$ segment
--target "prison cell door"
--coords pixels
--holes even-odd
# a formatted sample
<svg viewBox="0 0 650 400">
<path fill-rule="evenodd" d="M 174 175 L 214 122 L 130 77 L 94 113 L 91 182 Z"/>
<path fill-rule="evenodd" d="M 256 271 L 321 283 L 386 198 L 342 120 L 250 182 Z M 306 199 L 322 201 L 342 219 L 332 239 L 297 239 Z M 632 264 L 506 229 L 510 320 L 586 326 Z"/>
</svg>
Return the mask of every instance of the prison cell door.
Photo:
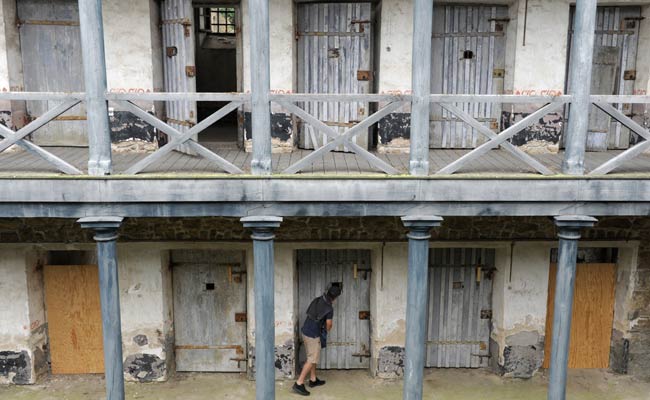
<svg viewBox="0 0 650 400">
<path fill-rule="evenodd" d="M 455 368 L 476 368 L 488 366 L 490 329 L 492 312 L 492 275 L 494 271 L 494 263 L 495 253 L 493 249 L 452 248 L 450 249 L 431 249 L 429 268 L 429 303 L 426 350 L 426 367 Z"/>
<path fill-rule="evenodd" d="M 639 26 L 641 22 L 641 8 L 636 6 L 618 7 L 607 6 L 597 8 L 596 29 L 591 90 L 591 94 L 614 95 L 633 95 L 636 75 L 636 60 L 639 31 Z M 631 135 L 630 130 L 592 105 L 590 112 L 590 119 L 587 146 L 587 151 L 604 151 L 608 149 L 624 149 L 639 140 L 636 134 Z M 570 65 L 570 59 L 575 8 L 571 7 L 571 23 L 569 35 L 569 58 L 567 66 Z M 628 116 L 632 117 L 632 104 L 619 104 L 614 106 Z M 567 72 L 567 88 L 570 87 L 569 76 Z"/>
<path fill-rule="evenodd" d="M 215 372 L 246 372 L 246 284 L 245 269 L 237 259 L 226 262 L 210 257 L 210 253 L 197 252 L 199 257 L 194 256 L 189 252 L 174 252 L 172 257 L 173 263 L 173 288 L 176 371 Z"/>
<path fill-rule="evenodd" d="M 569 368 L 594 368 L 603 369 L 609 367 L 610 348 L 614 313 L 616 278 L 616 264 L 608 263 L 582 263 L 577 265 L 576 272 L 572 316 L 568 364 Z M 554 303 L 557 266 L 552 263 L 549 273 L 549 286 L 547 308 L 544 368 L 549 368 L 550 361 L 553 326 Z"/>
<path fill-rule="evenodd" d="M 434 12 L 432 47 L 432 94 L 503 94 L 505 59 L 505 34 L 508 12 L 507 7 L 500 6 L 452 5 L 435 6 Z M 470 127 L 455 116 L 437 105 L 432 105 L 430 121 L 430 148 L 473 148 L 487 141 L 487 137 Z M 458 103 L 457 106 L 497 133 L 501 114 L 501 105 L 496 103 Z"/>
<path fill-rule="evenodd" d="M 297 255 L 299 287 L 299 317 L 300 329 L 305 320 L 307 308 L 313 299 L 323 294 L 332 283 L 342 285 L 342 294 L 334 304 L 333 327 L 327 338 L 327 346 L 321 353 L 321 359 L 318 368 L 325 369 L 362 369 L 369 368 L 370 348 L 370 300 L 369 289 L 371 270 L 369 250 L 299 250 Z M 304 345 L 300 355 L 300 361 L 305 362 Z"/>
<path fill-rule="evenodd" d="M 47 316 L 51 366 L 53 374 L 73 374 L 104 373 L 104 364 L 102 334 L 102 324 L 99 289 L 98 270 L 96 265 L 45 265 L 44 270 L 44 283 L 46 312 Z"/>
<path fill-rule="evenodd" d="M 80 32 L 77 0 L 17 0 L 17 11 L 24 83 L 24 90 L 32 92 L 84 92 L 84 87 Z M 40 145 L 84 146 L 88 144 L 86 132 L 86 117 L 85 106 L 81 103 L 31 134 L 32 141 Z M 41 116 L 48 110 L 60 105 L 62 101 L 27 101 L 26 108 L 28 122 Z M 23 88 L 14 88 L 11 90 L 23 90 Z"/>
<path fill-rule="evenodd" d="M 298 7 L 298 49 L 297 53 L 298 77 L 298 90 L 302 93 L 370 93 L 372 86 L 373 75 L 372 68 L 372 42 L 371 3 L 319 3 L 313 4 L 300 3 Z M 304 103 L 305 110 L 336 130 L 341 133 L 369 115 L 369 102 L 318 102 L 312 101 Z M 331 140 L 310 125 L 299 122 L 299 146 L 308 149 L 318 148 Z M 367 133 L 360 133 L 352 141 L 367 149 L 370 141 Z"/>
<path fill-rule="evenodd" d="M 161 17 L 164 67 L 164 92 L 196 92 L 196 83 L 194 21 L 194 12 L 191 0 L 161 0 Z M 172 127 L 184 133 L 197 123 L 197 106 L 195 101 L 177 100 L 165 102 L 166 114 L 166 122 Z M 189 147 L 187 143 L 175 148 L 179 151 L 190 154 L 196 154 Z M 161 138 L 163 142 L 169 139 Z M 197 139 L 196 134 L 193 139 Z"/>
</svg>

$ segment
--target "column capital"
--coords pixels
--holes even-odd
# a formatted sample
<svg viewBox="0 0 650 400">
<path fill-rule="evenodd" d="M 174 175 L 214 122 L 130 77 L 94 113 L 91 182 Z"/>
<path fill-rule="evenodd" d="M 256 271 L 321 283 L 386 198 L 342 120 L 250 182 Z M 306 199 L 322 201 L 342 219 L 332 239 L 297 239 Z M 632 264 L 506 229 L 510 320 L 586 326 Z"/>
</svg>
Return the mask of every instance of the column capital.
<svg viewBox="0 0 650 400">
<path fill-rule="evenodd" d="M 275 237 L 273 231 L 279 227 L 284 218 L 275 216 L 250 216 L 241 218 L 240 220 L 245 228 L 250 229 L 253 233 L 250 237 L 255 240 L 273 240 Z"/>
<path fill-rule="evenodd" d="M 581 215 L 564 215 L 554 217 L 555 224 L 559 229 L 558 235 L 561 239 L 576 240 L 581 238 L 580 229 L 592 227 L 597 223 L 597 219 L 593 217 Z"/>
<path fill-rule="evenodd" d="M 95 233 L 94 239 L 99 242 L 116 240 L 118 236 L 118 231 L 123 221 L 124 217 L 110 216 L 99 216 L 97 217 L 86 217 L 82 218 L 77 221 L 83 229 L 93 229 Z"/>
<path fill-rule="evenodd" d="M 411 239 L 422 240 L 428 240 L 430 237 L 430 230 L 441 225 L 443 218 L 439 216 L 403 216 L 401 219 L 405 227 L 409 229 L 410 231 L 407 236 Z"/>
</svg>

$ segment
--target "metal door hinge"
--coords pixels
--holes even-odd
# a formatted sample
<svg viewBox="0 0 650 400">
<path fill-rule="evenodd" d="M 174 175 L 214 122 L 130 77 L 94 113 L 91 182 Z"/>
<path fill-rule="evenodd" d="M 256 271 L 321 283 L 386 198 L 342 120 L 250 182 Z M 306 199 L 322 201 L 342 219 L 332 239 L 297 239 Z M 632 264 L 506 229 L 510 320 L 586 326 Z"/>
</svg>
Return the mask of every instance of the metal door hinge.
<svg viewBox="0 0 650 400">
<path fill-rule="evenodd" d="M 246 322 L 247 320 L 247 313 L 243 312 L 245 313 L 235 313 L 235 322 Z"/>
<path fill-rule="evenodd" d="M 492 319 L 492 311 L 491 309 L 487 309 L 485 310 L 481 310 L 480 315 L 480 319 Z"/>
<path fill-rule="evenodd" d="M 369 320 L 370 318 L 370 311 L 359 311 L 359 320 Z"/>
<path fill-rule="evenodd" d="M 166 48 L 166 53 L 167 57 L 173 57 L 177 55 L 178 54 L 178 50 L 176 46 L 170 46 Z"/>
<path fill-rule="evenodd" d="M 370 358 L 371 356 L 372 355 L 368 352 L 363 353 L 359 352 L 361 353 L 354 353 L 353 352 L 352 357 L 359 357 L 359 362 L 361 363 L 363 362 L 363 358 Z"/>
<path fill-rule="evenodd" d="M 350 25 L 359 25 L 359 31 L 357 32 L 361 33 L 365 32 L 365 24 L 369 24 L 372 22 L 369 20 L 352 20 L 350 23 Z"/>
<path fill-rule="evenodd" d="M 370 81 L 372 78 L 372 72 L 368 70 L 358 70 L 357 73 L 357 80 L 360 81 Z"/>
<path fill-rule="evenodd" d="M 188 77 L 195 77 L 196 75 L 196 67 L 194 66 L 186 66 L 185 70 L 187 78 Z"/>
<path fill-rule="evenodd" d="M 493 78 L 503 78 L 505 75 L 505 69 L 494 69 L 493 72 Z"/>
<path fill-rule="evenodd" d="M 636 70 L 627 70 L 625 71 L 624 72 L 624 80 L 636 80 Z"/>
</svg>

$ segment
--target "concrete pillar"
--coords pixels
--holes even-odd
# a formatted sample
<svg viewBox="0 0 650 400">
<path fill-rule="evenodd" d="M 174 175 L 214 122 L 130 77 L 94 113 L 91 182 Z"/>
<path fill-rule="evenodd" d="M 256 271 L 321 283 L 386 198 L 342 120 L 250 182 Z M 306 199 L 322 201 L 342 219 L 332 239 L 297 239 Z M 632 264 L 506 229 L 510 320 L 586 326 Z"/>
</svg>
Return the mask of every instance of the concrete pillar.
<svg viewBox="0 0 650 400">
<path fill-rule="evenodd" d="M 431 90 L 431 54 L 432 44 L 433 2 L 429 0 L 415 0 L 413 18 L 413 38 L 412 45 L 413 49 L 412 84 L 413 91 L 412 100 L 410 146 L 410 158 L 409 171 L 411 175 L 429 175 L 429 169 L 428 156 L 429 152 L 430 104 L 429 98 Z"/>
<path fill-rule="evenodd" d="M 92 175 L 108 175 L 112 172 L 111 145 L 110 132 L 107 102 L 105 96 L 107 84 L 102 11 L 102 0 L 79 0 L 79 11 L 81 43 L 83 58 L 88 132 L 89 150 L 88 173 Z"/>
<path fill-rule="evenodd" d="M 555 223 L 559 231 L 559 251 L 556 280 L 552 337 L 552 342 L 548 396 L 549 400 L 565 400 L 572 311 L 574 287 L 576 270 L 578 243 L 581 228 L 592 227 L 597 221 L 594 217 L 570 215 L 555 217 Z"/>
<path fill-rule="evenodd" d="M 254 175 L 271 175 L 271 133 L 270 110 L 270 55 L 269 0 L 250 0 L 249 10 L 250 16 L 251 46 L 250 50 L 251 70 L 251 88 L 253 155 L 251 163 L 251 170 Z"/>
<path fill-rule="evenodd" d="M 273 248 L 274 230 L 279 227 L 282 221 L 282 217 L 264 216 L 254 216 L 241 218 L 244 227 L 252 231 L 254 262 L 255 327 L 256 327 L 255 337 L 256 395 L 256 400 L 267 400 L 275 398 L 275 366 L 274 343 L 274 253 Z"/>
<path fill-rule="evenodd" d="M 408 237 L 409 241 L 408 264 L 408 280 L 406 326 L 406 334 L 404 384 L 403 400 L 421 400 L 422 396 L 426 333 L 426 313 L 428 306 L 428 262 L 430 230 L 440 225 L 443 218 L 435 216 L 408 216 L 402 218 L 403 223 L 409 230 Z"/>
<path fill-rule="evenodd" d="M 122 222 L 123 217 L 88 217 L 78 220 L 82 227 L 94 230 L 94 238 L 97 243 L 97 252 L 102 320 L 105 373 L 107 400 L 125 400 L 124 386 L 121 325 L 116 243 L 118 236 L 118 230 Z"/>
<path fill-rule="evenodd" d="M 597 0 L 577 0 L 576 5 L 573 41 L 571 50 L 572 54 L 569 70 L 569 94 L 574 97 L 570 107 L 569 121 L 567 126 L 565 143 L 566 147 L 565 156 L 562 166 L 562 173 L 573 175 L 584 175 L 584 162 L 588 127 L 589 122 L 591 79 L 597 4 Z"/>
</svg>

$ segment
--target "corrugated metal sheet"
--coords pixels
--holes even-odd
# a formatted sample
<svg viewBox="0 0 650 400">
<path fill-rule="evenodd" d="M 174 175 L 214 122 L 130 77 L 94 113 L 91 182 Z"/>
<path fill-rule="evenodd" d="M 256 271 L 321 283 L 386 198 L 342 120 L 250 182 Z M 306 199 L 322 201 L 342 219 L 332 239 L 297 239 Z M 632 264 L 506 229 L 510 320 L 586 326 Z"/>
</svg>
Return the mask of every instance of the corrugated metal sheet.
<svg viewBox="0 0 650 400">
<path fill-rule="evenodd" d="M 369 316 L 370 304 L 369 288 L 371 276 L 370 251 L 366 250 L 299 250 L 297 254 L 299 282 L 299 315 L 300 329 L 305 320 L 307 308 L 313 299 L 323 294 L 332 282 L 341 282 L 343 286 L 342 294 L 334 303 L 333 329 L 329 332 L 327 348 L 321 353 L 321 361 L 318 367 L 322 369 L 364 369 L 369 367 L 370 347 L 370 320 Z M 301 361 L 304 361 L 304 349 L 300 353 Z"/>
<path fill-rule="evenodd" d="M 191 0 L 162 0 L 161 5 L 162 33 L 164 68 L 164 91 L 169 92 L 196 92 L 196 78 L 188 75 L 187 67 L 195 67 L 194 13 Z M 165 103 L 167 120 L 168 124 L 181 132 L 185 132 L 197 123 L 197 109 L 196 102 L 190 101 L 169 101 Z M 193 154 L 185 143 L 176 149 L 181 152 Z M 171 56 L 167 54 L 168 49 L 175 49 L 168 54 L 176 54 Z"/>
<path fill-rule="evenodd" d="M 17 0 L 17 14 L 20 26 L 19 30 L 22 56 L 25 91 L 46 92 L 84 92 L 83 67 L 77 0 Z M 86 146 L 88 142 L 86 132 L 85 107 L 82 103 L 59 117 L 59 121 L 52 121 L 31 135 L 34 142 L 43 145 Z M 30 101 L 26 104 L 29 117 L 36 118 L 60 104 L 60 101 Z"/>
<path fill-rule="evenodd" d="M 298 4 L 298 91 L 302 93 L 370 93 L 372 78 L 372 44 L 371 3 L 319 3 L 319 4 Z M 353 102 L 307 102 L 304 106 L 306 111 L 342 132 L 353 124 L 368 116 L 369 103 Z M 300 147 L 310 149 L 327 144 L 327 137 L 316 131 L 310 126 L 300 122 Z M 364 148 L 368 147 L 368 136 L 360 133 L 354 141 Z M 369 75 L 368 80 L 360 80 L 359 71 L 367 71 Z"/>
<path fill-rule="evenodd" d="M 506 19 L 508 15 L 507 6 L 444 5 L 435 7 L 434 12 L 432 50 L 432 93 L 441 94 L 499 94 L 503 92 L 503 74 L 499 72 L 505 68 L 505 39 Z M 430 148 L 473 148 L 487 141 L 486 137 L 467 125 L 445 110 L 436 105 L 432 105 Z M 461 108 L 493 130 L 497 130 L 501 111 L 501 104 L 475 103 L 460 104 Z"/>
<path fill-rule="evenodd" d="M 429 303 L 426 366 L 446 368 L 477 368 L 487 366 L 489 361 L 489 343 L 491 319 L 492 282 L 491 277 L 495 255 L 494 249 L 452 248 L 450 249 L 432 249 L 430 254 L 429 285 Z"/>
<path fill-rule="evenodd" d="M 633 94 L 634 88 L 634 80 L 625 80 L 625 70 L 636 70 L 636 63 L 641 10 L 638 6 L 617 7 L 609 6 L 604 6 L 597 9 L 596 32 L 594 54 L 594 65 L 592 81 L 592 94 L 615 94 L 626 95 Z M 630 130 L 604 114 L 596 108 L 592 106 L 590 121 L 590 132 L 587 145 L 588 150 L 599 151 L 604 151 L 608 148 L 613 149 L 624 149 L 630 146 Z M 569 40 L 569 55 L 572 42 L 572 34 L 575 9 L 572 6 Z M 631 114 L 632 109 L 630 104 L 620 104 L 616 107 L 627 115 Z M 614 52 L 617 58 L 615 64 L 610 61 Z M 567 89 L 571 83 L 567 82 Z"/>
<path fill-rule="evenodd" d="M 176 371 L 228 372 L 246 372 L 246 278 L 241 253 L 232 252 L 176 251 L 172 253 L 173 269 L 173 288 Z"/>
</svg>

